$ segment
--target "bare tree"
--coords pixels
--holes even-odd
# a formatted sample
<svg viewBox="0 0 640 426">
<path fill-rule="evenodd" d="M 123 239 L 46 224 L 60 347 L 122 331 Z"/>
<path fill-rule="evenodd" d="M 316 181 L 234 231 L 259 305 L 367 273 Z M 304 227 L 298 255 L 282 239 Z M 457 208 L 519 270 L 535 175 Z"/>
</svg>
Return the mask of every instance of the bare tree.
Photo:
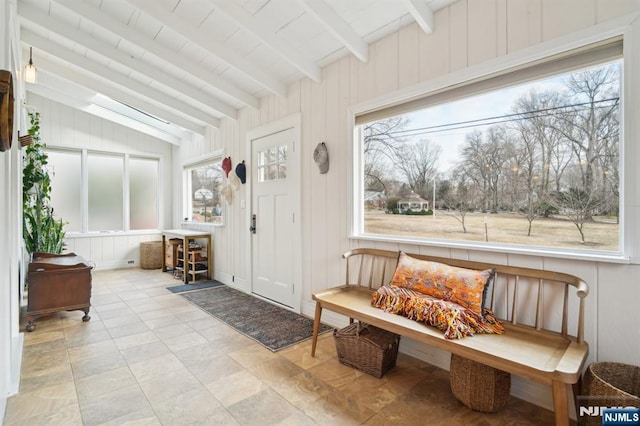
<svg viewBox="0 0 640 426">
<path fill-rule="evenodd" d="M 441 154 L 441 150 L 440 146 L 432 143 L 428 140 L 420 140 L 420 141 L 403 144 L 396 152 L 396 157 L 395 166 L 401 176 L 405 179 L 412 191 L 424 199 L 428 199 L 431 192 L 432 184 L 430 185 L 436 177 L 438 172 L 437 167 L 437 160 Z"/>
<path fill-rule="evenodd" d="M 462 225 L 463 233 L 467 232 L 465 220 L 468 213 L 474 210 L 474 205 L 476 201 L 473 191 L 466 180 L 466 176 L 462 173 L 454 172 L 453 180 L 456 182 L 451 185 L 447 185 L 447 189 L 443 196 L 443 207 L 446 209 L 445 214 L 454 218 Z"/>
<path fill-rule="evenodd" d="M 591 220 L 593 214 L 601 208 L 603 200 L 597 197 L 597 195 L 572 186 L 569 190 L 556 193 L 549 198 L 550 202 L 576 226 L 580 234 L 581 242 L 585 243 L 584 225 Z"/>
<path fill-rule="evenodd" d="M 365 186 L 366 190 L 370 190 L 381 191 L 386 193 L 389 186 L 389 182 L 394 176 L 390 173 L 393 162 L 395 161 L 396 153 L 406 139 L 402 134 L 409 122 L 408 118 L 401 116 L 384 119 L 363 125 L 363 149 Z"/>
<path fill-rule="evenodd" d="M 555 128 L 571 143 L 571 147 L 577 159 L 581 177 L 583 190 L 588 194 L 592 194 L 596 184 L 597 175 L 596 169 L 601 163 L 602 157 L 606 155 L 612 141 L 617 144 L 619 129 L 618 117 L 619 113 L 619 73 L 615 68 L 620 66 L 616 64 L 608 66 L 589 69 L 579 73 L 572 74 L 568 84 L 568 90 L 567 94 L 572 101 L 573 106 L 559 111 L 557 115 L 559 119 Z"/>
</svg>

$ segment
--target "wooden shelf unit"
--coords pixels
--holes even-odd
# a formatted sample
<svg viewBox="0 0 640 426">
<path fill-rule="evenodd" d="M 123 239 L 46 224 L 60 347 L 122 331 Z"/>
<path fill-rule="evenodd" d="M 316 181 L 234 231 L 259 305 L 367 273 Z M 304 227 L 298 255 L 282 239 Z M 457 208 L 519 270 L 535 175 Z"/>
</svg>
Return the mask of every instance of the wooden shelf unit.
<svg viewBox="0 0 640 426">
<path fill-rule="evenodd" d="M 212 255 L 211 234 L 188 230 L 164 230 L 162 236 L 163 259 L 166 259 L 162 267 L 163 272 L 174 264 L 174 270 L 183 272 L 183 280 L 186 285 L 190 279 L 194 281 L 200 276 L 205 275 L 207 279 L 212 279 Z M 168 238 L 178 238 L 182 240 L 182 248 L 176 246 L 175 252 L 168 252 L 167 244 L 172 251 L 172 245 L 168 244 Z M 189 249 L 195 245 L 195 240 L 205 240 L 205 246 L 199 245 L 197 249 Z M 184 251 L 186 247 L 186 256 Z M 167 264 L 171 261 L 171 265 Z"/>
</svg>

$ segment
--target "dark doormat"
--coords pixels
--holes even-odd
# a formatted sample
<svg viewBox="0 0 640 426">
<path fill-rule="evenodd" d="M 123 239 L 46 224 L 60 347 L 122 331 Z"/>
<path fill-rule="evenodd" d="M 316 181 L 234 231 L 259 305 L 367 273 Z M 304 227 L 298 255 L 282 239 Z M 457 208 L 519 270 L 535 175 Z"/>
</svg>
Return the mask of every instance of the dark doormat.
<svg viewBox="0 0 640 426">
<path fill-rule="evenodd" d="M 226 286 L 221 286 L 193 292 L 187 292 L 178 294 L 236 330 L 266 347 L 274 352 L 308 339 L 312 336 L 313 320 L 274 305 L 247 294 Z M 331 327 L 321 324 L 320 329 L 320 334 L 330 331 Z"/>
<path fill-rule="evenodd" d="M 215 280 L 210 280 L 212 281 L 195 282 L 191 284 L 185 284 L 166 287 L 166 289 L 174 293 L 180 293 L 194 290 L 198 290 L 207 288 L 216 287 L 224 285 L 224 284 L 220 282 Z"/>
</svg>

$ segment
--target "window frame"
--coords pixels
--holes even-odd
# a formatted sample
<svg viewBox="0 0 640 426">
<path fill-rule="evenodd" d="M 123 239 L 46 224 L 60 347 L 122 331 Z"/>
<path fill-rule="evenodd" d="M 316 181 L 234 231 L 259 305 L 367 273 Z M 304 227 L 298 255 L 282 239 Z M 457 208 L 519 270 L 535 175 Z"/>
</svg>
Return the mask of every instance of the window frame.
<svg viewBox="0 0 640 426">
<path fill-rule="evenodd" d="M 628 223 L 627 219 L 639 214 L 640 192 L 634 191 L 629 182 L 639 181 L 640 173 L 634 171 L 633 160 L 640 157 L 640 148 L 633 145 L 634 135 L 640 134 L 640 125 L 637 120 L 624 120 L 640 110 L 640 78 L 632 78 L 640 74 L 640 53 L 634 53 L 640 43 L 640 24 L 637 20 L 639 13 L 635 13 L 589 28 L 466 68 L 451 72 L 443 76 L 349 107 L 347 120 L 351 141 L 350 218 L 350 231 L 349 238 L 403 244 L 426 245 L 451 249 L 474 250 L 485 252 L 514 253 L 526 255 L 600 261 L 615 263 L 640 263 L 640 247 L 631 243 L 640 240 L 640 228 Z M 478 80 L 489 79 L 497 75 L 520 69 L 534 63 L 542 63 L 556 56 L 617 37 L 622 38 L 623 48 L 621 121 L 622 135 L 619 146 L 621 161 L 620 222 L 621 226 L 619 252 L 576 251 L 567 249 L 487 243 L 369 234 L 363 233 L 364 209 L 364 193 L 363 180 L 364 166 L 361 127 L 356 123 L 359 117 L 434 94 Z"/>
<path fill-rule="evenodd" d="M 225 202 L 221 203 L 221 223 L 205 222 L 197 222 L 190 220 L 184 220 L 191 217 L 192 206 L 192 202 L 189 189 L 191 176 L 190 175 L 190 171 L 198 167 L 204 166 L 208 164 L 221 163 L 225 157 L 222 150 L 218 150 L 188 162 L 183 163 L 182 168 L 182 185 L 183 191 L 182 220 L 180 221 L 181 225 L 194 225 L 208 227 L 224 227 L 226 223 L 227 208 Z"/>
<path fill-rule="evenodd" d="M 44 149 L 49 152 L 77 153 L 80 157 L 81 169 L 80 203 L 81 205 L 81 231 L 70 231 L 65 234 L 69 237 L 92 237 L 100 235 L 147 234 L 151 232 L 157 232 L 160 230 L 162 221 L 164 183 L 162 178 L 163 160 L 162 156 L 152 154 L 140 153 L 133 154 L 127 153 L 120 153 L 90 149 L 86 149 L 52 146 L 48 146 Z M 90 154 L 120 157 L 123 159 L 123 173 L 122 178 L 123 182 L 123 207 L 122 211 L 123 219 L 123 230 L 111 230 L 89 231 L 89 197 L 88 166 L 88 158 Z M 158 227 L 151 229 L 130 229 L 130 219 L 129 158 L 137 158 L 157 161 L 158 165 L 157 204 L 157 221 Z"/>
</svg>

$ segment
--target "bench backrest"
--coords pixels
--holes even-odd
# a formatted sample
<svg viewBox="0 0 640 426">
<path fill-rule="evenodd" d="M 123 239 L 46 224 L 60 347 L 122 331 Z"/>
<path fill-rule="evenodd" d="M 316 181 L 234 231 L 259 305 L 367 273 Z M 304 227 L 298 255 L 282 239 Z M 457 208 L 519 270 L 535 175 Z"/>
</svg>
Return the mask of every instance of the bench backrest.
<svg viewBox="0 0 640 426">
<path fill-rule="evenodd" d="M 454 266 L 479 270 L 492 269 L 496 271 L 495 279 L 487 292 L 485 303 L 503 322 L 518 326 L 529 327 L 539 331 L 558 333 L 565 337 L 575 336 L 578 343 L 584 343 L 584 300 L 588 293 L 588 285 L 579 278 L 572 275 L 550 271 L 431 256 L 408 253 L 411 257 L 443 263 Z M 358 248 L 344 253 L 343 258 L 347 260 L 346 279 L 345 284 L 361 286 L 374 290 L 389 282 L 395 270 L 399 252 L 365 248 Z M 577 297 L 570 297 L 574 290 Z"/>
</svg>

